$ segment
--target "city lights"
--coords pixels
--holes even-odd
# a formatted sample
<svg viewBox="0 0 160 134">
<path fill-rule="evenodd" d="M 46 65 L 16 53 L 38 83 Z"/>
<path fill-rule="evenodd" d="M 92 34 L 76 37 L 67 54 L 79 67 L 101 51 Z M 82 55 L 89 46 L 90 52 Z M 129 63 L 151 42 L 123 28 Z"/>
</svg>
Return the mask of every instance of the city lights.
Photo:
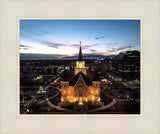
<svg viewBox="0 0 160 134">
<path fill-rule="evenodd" d="M 20 90 L 19 94 L 20 96 L 20 114 L 140 114 L 141 98 L 140 100 L 141 92 L 140 86 L 141 82 L 140 73 L 141 68 L 140 63 L 140 20 L 21 20 L 20 23 Z"/>
</svg>

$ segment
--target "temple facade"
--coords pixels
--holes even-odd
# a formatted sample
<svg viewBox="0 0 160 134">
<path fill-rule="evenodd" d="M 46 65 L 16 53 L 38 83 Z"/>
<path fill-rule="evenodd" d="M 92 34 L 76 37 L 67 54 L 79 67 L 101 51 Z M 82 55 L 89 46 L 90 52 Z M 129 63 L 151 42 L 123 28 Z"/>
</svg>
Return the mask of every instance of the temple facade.
<svg viewBox="0 0 160 134">
<path fill-rule="evenodd" d="M 85 60 L 84 62 L 82 52 L 81 45 L 81 41 L 80 44 L 78 60 L 76 62 L 76 66 L 74 72 L 65 72 L 64 75 L 63 79 L 61 81 L 61 105 L 66 105 L 70 104 L 79 105 L 85 105 L 85 106 L 89 104 L 93 105 L 97 105 L 100 104 L 100 81 L 97 77 L 95 72 L 93 72 L 89 71 L 85 65 Z M 87 76 L 87 75 L 90 76 L 90 78 L 88 77 Z M 92 79 L 91 77 L 92 76 Z"/>
</svg>

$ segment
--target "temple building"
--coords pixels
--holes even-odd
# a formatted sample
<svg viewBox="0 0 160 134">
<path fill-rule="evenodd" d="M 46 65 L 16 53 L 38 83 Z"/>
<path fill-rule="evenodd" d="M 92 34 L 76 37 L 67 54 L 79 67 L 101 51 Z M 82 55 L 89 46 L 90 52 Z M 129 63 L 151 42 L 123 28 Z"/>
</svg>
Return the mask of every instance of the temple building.
<svg viewBox="0 0 160 134">
<path fill-rule="evenodd" d="M 85 66 L 85 62 L 83 58 L 81 45 L 81 41 L 80 43 L 79 54 L 78 59 L 76 62 L 76 66 L 74 70 L 75 71 L 66 71 L 65 70 L 64 75 L 61 81 L 61 104 L 62 106 L 66 106 L 72 104 L 74 104 L 74 108 L 77 108 L 77 106 L 86 106 L 86 109 L 88 105 L 97 105 L 101 104 L 100 99 L 100 81 L 98 78 L 98 77 L 97 73 L 90 70 Z"/>
</svg>

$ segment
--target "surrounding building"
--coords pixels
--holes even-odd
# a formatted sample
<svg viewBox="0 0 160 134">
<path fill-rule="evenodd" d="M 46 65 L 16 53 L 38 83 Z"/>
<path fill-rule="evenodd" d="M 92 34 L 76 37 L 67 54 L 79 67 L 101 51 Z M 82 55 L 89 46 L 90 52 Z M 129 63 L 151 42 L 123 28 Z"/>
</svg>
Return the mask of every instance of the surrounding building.
<svg viewBox="0 0 160 134">
<path fill-rule="evenodd" d="M 124 79 L 132 80 L 136 80 L 136 79 L 140 80 L 140 52 L 138 51 L 129 51 L 122 53 L 122 52 L 118 55 L 115 56 L 112 60 L 112 71 L 116 74 L 120 76 Z"/>
<path fill-rule="evenodd" d="M 140 112 L 140 51 L 132 51 L 122 52 L 117 55 L 113 56 L 108 56 L 101 60 L 100 58 L 94 59 L 90 59 L 84 58 L 84 55 L 82 54 L 81 41 L 80 44 L 79 53 L 76 57 L 75 55 L 76 59 L 70 59 L 64 60 L 60 59 L 52 60 L 21 60 L 20 65 L 20 114 L 47 114 L 55 114 L 103 114 L 101 113 L 107 114 L 114 113 L 118 114 L 127 113 L 132 114 L 130 113 L 139 114 Z"/>
<path fill-rule="evenodd" d="M 100 80 L 99 80 L 97 75 L 96 72 L 94 72 L 86 69 L 88 68 L 85 66 L 85 62 L 83 59 L 83 57 L 81 47 L 81 41 L 80 43 L 80 47 L 79 52 L 78 61 L 76 61 L 76 66 L 74 72 L 72 71 L 66 71 L 65 70 L 63 79 L 61 81 L 61 105 L 66 106 L 72 104 L 74 104 L 74 109 L 80 109 L 83 105 L 83 109 L 84 107 L 87 109 L 88 104 L 95 105 L 99 105 L 101 104 L 100 99 Z M 90 78 L 88 77 L 89 75 L 90 77 Z"/>
<path fill-rule="evenodd" d="M 102 73 L 105 73 L 113 71 L 112 70 L 112 60 L 110 58 L 106 58 L 102 61 L 101 65 L 101 69 Z"/>
</svg>

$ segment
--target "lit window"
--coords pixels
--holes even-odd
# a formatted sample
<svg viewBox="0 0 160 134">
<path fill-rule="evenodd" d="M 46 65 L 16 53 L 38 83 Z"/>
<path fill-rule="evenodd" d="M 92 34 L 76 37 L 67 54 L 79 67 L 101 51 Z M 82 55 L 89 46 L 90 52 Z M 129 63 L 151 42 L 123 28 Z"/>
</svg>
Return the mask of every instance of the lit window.
<svg viewBox="0 0 160 134">
<path fill-rule="evenodd" d="M 73 96 L 71 96 L 71 102 L 73 102 Z"/>
<path fill-rule="evenodd" d="M 98 95 L 98 90 L 96 90 L 96 94 Z"/>
</svg>

